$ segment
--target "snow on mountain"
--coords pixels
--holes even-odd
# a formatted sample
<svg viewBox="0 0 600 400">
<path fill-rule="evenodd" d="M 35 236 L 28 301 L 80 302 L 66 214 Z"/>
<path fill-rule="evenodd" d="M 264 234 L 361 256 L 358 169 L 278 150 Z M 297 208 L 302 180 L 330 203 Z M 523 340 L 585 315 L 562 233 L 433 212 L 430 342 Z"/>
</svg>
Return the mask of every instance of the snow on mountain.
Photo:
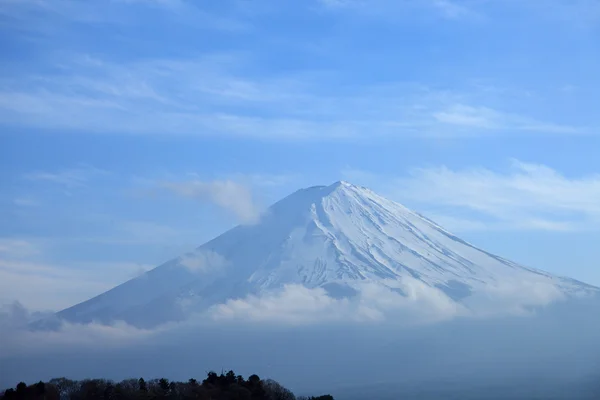
<svg viewBox="0 0 600 400">
<path fill-rule="evenodd" d="M 63 319 L 79 322 L 123 320 L 137 326 L 153 326 L 169 321 L 186 319 L 192 312 L 209 312 L 212 317 L 273 318 L 277 320 L 318 315 L 327 320 L 340 315 L 350 318 L 379 319 L 389 310 L 410 310 L 413 316 L 430 312 L 447 315 L 523 310 L 565 298 L 587 296 L 598 292 L 597 288 L 566 278 L 557 277 L 542 271 L 526 268 L 472 246 L 420 215 L 367 189 L 344 182 L 338 182 L 330 186 L 319 186 L 300 190 L 271 206 L 257 224 L 236 227 L 189 253 L 168 262 L 107 292 L 59 313 Z"/>
</svg>

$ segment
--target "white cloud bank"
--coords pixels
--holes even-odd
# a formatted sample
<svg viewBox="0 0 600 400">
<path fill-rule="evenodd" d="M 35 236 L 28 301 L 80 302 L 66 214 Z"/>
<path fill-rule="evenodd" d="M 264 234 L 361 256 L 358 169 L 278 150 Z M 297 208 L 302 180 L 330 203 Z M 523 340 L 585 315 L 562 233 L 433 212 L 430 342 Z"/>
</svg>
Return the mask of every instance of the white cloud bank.
<svg viewBox="0 0 600 400">
<path fill-rule="evenodd" d="M 373 283 L 358 283 L 353 287 L 358 291 L 355 296 L 344 298 L 331 298 L 324 288 L 307 288 L 301 285 L 287 285 L 279 290 L 227 301 L 202 310 L 192 308 L 188 310 L 188 318 L 183 321 L 166 323 L 150 329 L 142 329 L 118 321 L 110 325 L 60 323 L 50 318 L 50 330 L 30 330 L 28 324 L 43 317 L 52 317 L 49 313 L 32 313 L 19 303 L 13 303 L 0 307 L 0 340 L 4 346 L 0 346 L 0 358 L 18 354 L 23 356 L 40 354 L 49 350 L 68 349 L 71 353 L 83 348 L 106 349 L 126 348 L 134 345 L 170 342 L 186 335 L 196 338 L 198 332 L 246 332 L 277 329 L 298 328 L 312 330 L 343 329 L 347 327 L 372 330 L 378 327 L 385 329 L 423 327 L 466 316 L 475 321 L 485 321 L 500 316 L 511 316 L 528 317 L 532 315 L 531 307 L 545 306 L 564 300 L 564 296 L 551 285 L 540 283 L 514 283 L 500 284 L 476 293 L 462 304 L 453 301 L 442 291 L 412 278 L 406 278 L 403 282 L 389 281 L 390 287 Z"/>
<path fill-rule="evenodd" d="M 490 287 L 476 292 L 462 304 L 451 299 L 443 291 L 407 277 L 400 286 L 394 289 L 398 282 L 390 282 L 390 287 L 372 283 L 361 283 L 354 287 L 359 291 L 355 297 L 335 298 L 329 296 L 324 288 L 307 288 L 301 285 L 285 285 L 282 289 L 259 296 L 253 295 L 240 299 L 234 299 L 212 307 L 209 311 L 210 317 L 217 321 L 239 321 L 276 324 L 304 325 L 338 323 L 382 323 L 394 325 L 409 326 L 434 323 L 460 317 L 486 318 L 501 315 L 521 315 L 529 312 L 530 307 L 545 306 L 566 299 L 561 291 L 550 283 L 538 282 L 511 282 Z"/>
<path fill-rule="evenodd" d="M 158 332 L 139 329 L 121 322 L 117 322 L 112 325 L 62 323 L 49 330 L 31 330 L 29 324 L 44 318 L 52 318 L 53 313 L 47 312 L 43 313 L 30 311 L 19 302 L 8 303 L 0 306 L 0 350 L 0 358 L 17 354 L 28 355 L 46 351 L 53 348 L 77 348 L 84 346 L 117 347 L 137 342 L 141 339 L 149 337 Z"/>
</svg>

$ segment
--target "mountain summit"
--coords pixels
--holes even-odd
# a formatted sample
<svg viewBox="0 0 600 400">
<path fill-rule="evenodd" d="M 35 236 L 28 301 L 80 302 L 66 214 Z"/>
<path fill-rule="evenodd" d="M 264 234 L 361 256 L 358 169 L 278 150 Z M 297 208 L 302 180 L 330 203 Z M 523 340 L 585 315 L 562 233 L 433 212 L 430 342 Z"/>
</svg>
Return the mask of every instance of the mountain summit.
<svg viewBox="0 0 600 400">
<path fill-rule="evenodd" d="M 77 322 L 122 320 L 138 326 L 153 326 L 172 320 L 182 320 L 192 311 L 199 311 L 234 299 L 255 298 L 282 290 L 290 285 L 323 290 L 330 299 L 350 299 L 361 295 L 365 288 L 375 286 L 385 289 L 401 298 L 419 301 L 422 297 L 436 296 L 466 309 L 491 309 L 495 307 L 536 306 L 560 298 L 582 296 L 596 292 L 597 288 L 566 278 L 556 277 L 542 271 L 526 268 L 477 248 L 453 235 L 435 223 L 397 203 L 380 196 L 368 189 L 341 181 L 328 186 L 317 186 L 300 190 L 271 206 L 256 224 L 238 226 L 197 248 L 109 291 L 59 313 L 62 318 Z"/>
</svg>

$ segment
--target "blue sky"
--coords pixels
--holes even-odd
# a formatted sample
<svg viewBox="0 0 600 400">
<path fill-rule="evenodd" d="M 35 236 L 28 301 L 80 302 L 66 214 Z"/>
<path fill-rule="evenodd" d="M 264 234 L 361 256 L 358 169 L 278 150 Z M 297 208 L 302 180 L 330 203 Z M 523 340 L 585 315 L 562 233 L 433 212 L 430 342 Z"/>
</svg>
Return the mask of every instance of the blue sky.
<svg viewBox="0 0 600 400">
<path fill-rule="evenodd" d="M 0 0 L 0 225 L 0 303 L 18 300 L 32 309 L 57 309 L 81 301 L 202 243 L 238 223 L 252 220 L 262 208 L 299 188 L 343 179 L 368 187 L 425 214 L 472 243 L 520 263 L 600 285 L 600 115 L 597 111 L 600 100 L 600 5 L 594 0 L 308 0 L 304 1 L 226 0 L 217 2 L 176 0 Z"/>
</svg>

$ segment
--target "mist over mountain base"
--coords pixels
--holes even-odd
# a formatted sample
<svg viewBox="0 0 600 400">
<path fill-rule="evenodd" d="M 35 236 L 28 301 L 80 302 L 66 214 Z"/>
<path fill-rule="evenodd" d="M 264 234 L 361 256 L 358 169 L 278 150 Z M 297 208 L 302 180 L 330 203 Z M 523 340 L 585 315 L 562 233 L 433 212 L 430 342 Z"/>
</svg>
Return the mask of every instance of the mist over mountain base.
<svg viewBox="0 0 600 400">
<path fill-rule="evenodd" d="M 395 323 L 336 323 L 312 325 L 265 324 L 244 322 L 200 322 L 162 331 L 119 336 L 100 329 L 92 341 L 76 341 L 75 336 L 92 334 L 80 326 L 63 327 L 58 331 L 37 331 L 26 340 L 32 345 L 5 351 L 0 358 L 0 386 L 8 387 L 19 381 L 30 382 L 62 376 L 78 379 L 97 377 L 116 379 L 145 376 L 185 380 L 191 377 L 204 375 L 209 370 L 233 369 L 242 374 L 257 373 L 262 377 L 275 379 L 298 394 L 322 392 L 332 393 L 336 399 L 394 398 L 531 399 L 593 399 L 600 395 L 600 304 L 596 298 L 559 303 L 536 311 L 535 315 L 484 319 L 458 318 L 448 321 L 410 327 Z M 64 334 L 62 342 L 56 339 Z"/>
</svg>

